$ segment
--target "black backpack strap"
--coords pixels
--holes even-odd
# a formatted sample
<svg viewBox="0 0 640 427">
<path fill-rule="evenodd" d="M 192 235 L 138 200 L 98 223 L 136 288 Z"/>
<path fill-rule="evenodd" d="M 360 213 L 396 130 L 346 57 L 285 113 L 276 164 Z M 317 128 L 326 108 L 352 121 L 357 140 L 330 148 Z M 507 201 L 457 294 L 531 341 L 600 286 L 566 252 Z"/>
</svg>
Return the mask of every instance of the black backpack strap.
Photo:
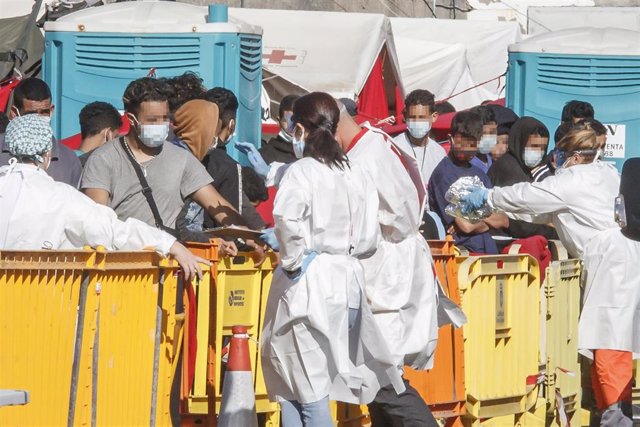
<svg viewBox="0 0 640 427">
<path fill-rule="evenodd" d="M 147 181 L 140 165 L 134 157 L 123 137 L 119 137 L 119 141 L 122 147 L 130 161 L 137 176 L 142 188 L 142 192 L 145 197 L 153 215 L 156 227 L 175 235 L 175 231 L 171 230 L 164 226 L 163 221 L 160 214 L 152 194 L 152 190 Z"/>
</svg>

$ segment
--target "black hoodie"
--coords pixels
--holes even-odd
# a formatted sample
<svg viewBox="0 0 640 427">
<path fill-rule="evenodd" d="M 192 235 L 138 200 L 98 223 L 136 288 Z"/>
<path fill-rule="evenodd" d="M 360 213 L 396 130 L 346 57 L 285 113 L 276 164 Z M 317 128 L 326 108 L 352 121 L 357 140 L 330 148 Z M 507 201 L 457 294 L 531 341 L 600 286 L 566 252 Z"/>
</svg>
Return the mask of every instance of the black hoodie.
<svg viewBox="0 0 640 427">
<path fill-rule="evenodd" d="M 526 166 L 523 159 L 525 146 L 529 138 L 538 129 L 542 128 L 546 129 L 545 125 L 536 119 L 531 117 L 522 117 L 515 122 L 509 131 L 508 152 L 492 164 L 488 172 L 488 176 L 495 187 L 504 187 L 523 182 L 534 182 L 531 173 L 531 169 Z M 533 224 L 522 221 L 510 219 L 509 223 L 509 227 L 507 231 L 510 236 L 516 238 L 524 238 L 536 235 L 540 235 L 548 239 L 558 239 L 558 236 L 554 228 L 545 225 Z"/>
</svg>

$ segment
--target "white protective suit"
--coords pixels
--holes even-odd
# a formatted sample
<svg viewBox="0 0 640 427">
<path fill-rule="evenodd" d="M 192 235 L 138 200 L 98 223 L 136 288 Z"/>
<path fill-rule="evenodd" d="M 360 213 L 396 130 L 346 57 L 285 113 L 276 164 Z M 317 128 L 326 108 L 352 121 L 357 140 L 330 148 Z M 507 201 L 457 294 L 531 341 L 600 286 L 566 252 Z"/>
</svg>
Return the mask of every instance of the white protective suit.
<svg viewBox="0 0 640 427">
<path fill-rule="evenodd" d="M 492 189 L 488 198 L 489 204 L 513 218 L 538 223 L 553 223 L 563 243 L 571 255 L 583 259 L 586 275 L 586 285 L 579 325 L 578 348 L 583 355 L 591 358 L 593 349 L 610 349 L 640 353 L 640 247 L 640 243 L 624 237 L 614 219 L 614 203 L 619 191 L 620 178 L 616 169 L 610 164 L 599 162 L 558 169 L 556 175 L 537 183 L 521 183 L 508 187 Z"/>
<path fill-rule="evenodd" d="M 452 322 L 458 326 L 466 321 L 460 309 L 447 298 L 435 279 L 433 263 L 429 246 L 420 233 L 419 229 L 426 200 L 426 193 L 419 166 L 414 158 L 385 134 L 375 128 L 367 127 L 352 142 L 347 152 L 349 159 L 366 169 L 373 179 L 380 201 L 378 216 L 381 229 L 381 238 L 374 256 L 363 261 L 367 279 L 366 292 L 372 311 L 398 366 L 409 365 L 415 369 L 431 369 L 438 336 L 438 326 Z"/>
<path fill-rule="evenodd" d="M 364 272 L 360 263 L 355 257 L 365 256 L 375 251 L 379 229 L 376 215 L 378 204 L 376 193 L 367 174 L 355 165 L 344 171 L 329 167 L 311 158 L 304 158 L 290 165 L 281 181 L 274 208 L 276 235 L 279 241 L 282 267 L 275 272 L 269 295 L 262 334 L 262 363 L 266 386 L 271 399 L 297 400 L 302 403 L 315 402 L 329 395 L 331 399 L 351 403 L 367 403 L 373 400 L 380 387 L 391 384 L 401 393 L 405 388 L 367 305 L 364 295 Z M 310 251 L 318 254 L 298 281 L 291 280 L 282 269 L 293 271 L 301 266 L 304 258 Z M 360 312 L 352 331 L 348 327 L 348 309 L 360 307 Z"/>
<path fill-rule="evenodd" d="M 27 250 L 52 249 L 77 249 L 87 245 L 93 247 L 102 246 L 109 250 L 140 250 L 147 247 L 154 249 L 166 256 L 176 239 L 168 234 L 132 218 L 124 222 L 120 221 L 113 210 L 97 203 L 67 184 L 56 182 L 43 170 L 33 165 L 25 164 L 16 164 L 12 166 L 0 166 L 0 249 Z"/>
</svg>

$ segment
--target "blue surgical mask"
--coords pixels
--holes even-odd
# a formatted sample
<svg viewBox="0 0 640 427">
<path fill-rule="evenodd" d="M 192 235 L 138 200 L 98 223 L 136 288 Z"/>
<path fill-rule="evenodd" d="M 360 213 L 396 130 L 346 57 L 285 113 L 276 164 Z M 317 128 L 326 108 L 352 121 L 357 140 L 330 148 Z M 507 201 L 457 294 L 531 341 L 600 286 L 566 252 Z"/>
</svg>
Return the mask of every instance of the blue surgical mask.
<svg viewBox="0 0 640 427">
<path fill-rule="evenodd" d="M 482 135 L 482 136 L 478 144 L 478 151 L 482 154 L 489 154 L 497 143 L 497 135 L 493 134 Z"/>
<path fill-rule="evenodd" d="M 422 139 L 427 135 L 431 128 L 431 122 L 423 120 L 409 120 L 407 123 L 408 130 L 411 136 L 416 139 Z"/>
<path fill-rule="evenodd" d="M 167 139 L 169 132 L 169 122 L 166 122 L 158 124 L 140 124 L 140 139 L 144 145 L 150 148 L 156 148 L 162 146 Z"/>
<path fill-rule="evenodd" d="M 305 145 L 304 137 L 304 133 L 300 139 L 299 139 L 294 135 L 292 139 L 292 143 L 295 157 L 299 159 L 303 158 Z"/>
<path fill-rule="evenodd" d="M 532 168 L 538 165 L 541 161 L 544 155 L 543 151 L 539 149 L 526 147 L 524 150 L 523 161 L 526 166 Z"/>
<path fill-rule="evenodd" d="M 557 169 L 559 169 L 564 168 L 568 160 L 565 152 L 558 149 L 555 149 L 556 161 L 556 165 Z"/>
</svg>

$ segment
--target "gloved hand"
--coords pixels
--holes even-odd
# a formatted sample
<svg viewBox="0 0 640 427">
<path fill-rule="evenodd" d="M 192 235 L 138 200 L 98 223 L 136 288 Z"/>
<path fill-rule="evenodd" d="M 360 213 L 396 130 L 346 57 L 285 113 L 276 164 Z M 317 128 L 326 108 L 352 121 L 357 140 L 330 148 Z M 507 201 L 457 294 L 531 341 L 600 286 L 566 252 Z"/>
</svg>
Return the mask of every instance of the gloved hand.
<svg viewBox="0 0 640 427">
<path fill-rule="evenodd" d="M 259 238 L 263 241 L 270 247 L 275 251 L 278 252 L 279 250 L 279 244 L 276 238 L 275 233 L 275 228 L 269 228 L 262 230 L 263 232 Z"/>
<path fill-rule="evenodd" d="M 302 262 L 301 267 L 294 271 L 290 271 L 284 270 L 287 275 L 291 280 L 296 281 L 300 279 L 304 275 L 310 264 L 314 260 L 317 255 L 317 252 L 311 252 L 305 256 Z"/>
<path fill-rule="evenodd" d="M 235 145 L 240 152 L 244 153 L 247 157 L 252 167 L 258 175 L 260 175 L 264 180 L 267 177 L 270 169 L 270 166 L 266 163 L 256 147 L 252 144 L 247 142 L 236 142 Z"/>
<path fill-rule="evenodd" d="M 484 188 L 475 187 L 467 194 L 461 197 L 461 211 L 465 214 L 481 208 L 487 203 L 488 194 L 488 190 Z"/>
</svg>

